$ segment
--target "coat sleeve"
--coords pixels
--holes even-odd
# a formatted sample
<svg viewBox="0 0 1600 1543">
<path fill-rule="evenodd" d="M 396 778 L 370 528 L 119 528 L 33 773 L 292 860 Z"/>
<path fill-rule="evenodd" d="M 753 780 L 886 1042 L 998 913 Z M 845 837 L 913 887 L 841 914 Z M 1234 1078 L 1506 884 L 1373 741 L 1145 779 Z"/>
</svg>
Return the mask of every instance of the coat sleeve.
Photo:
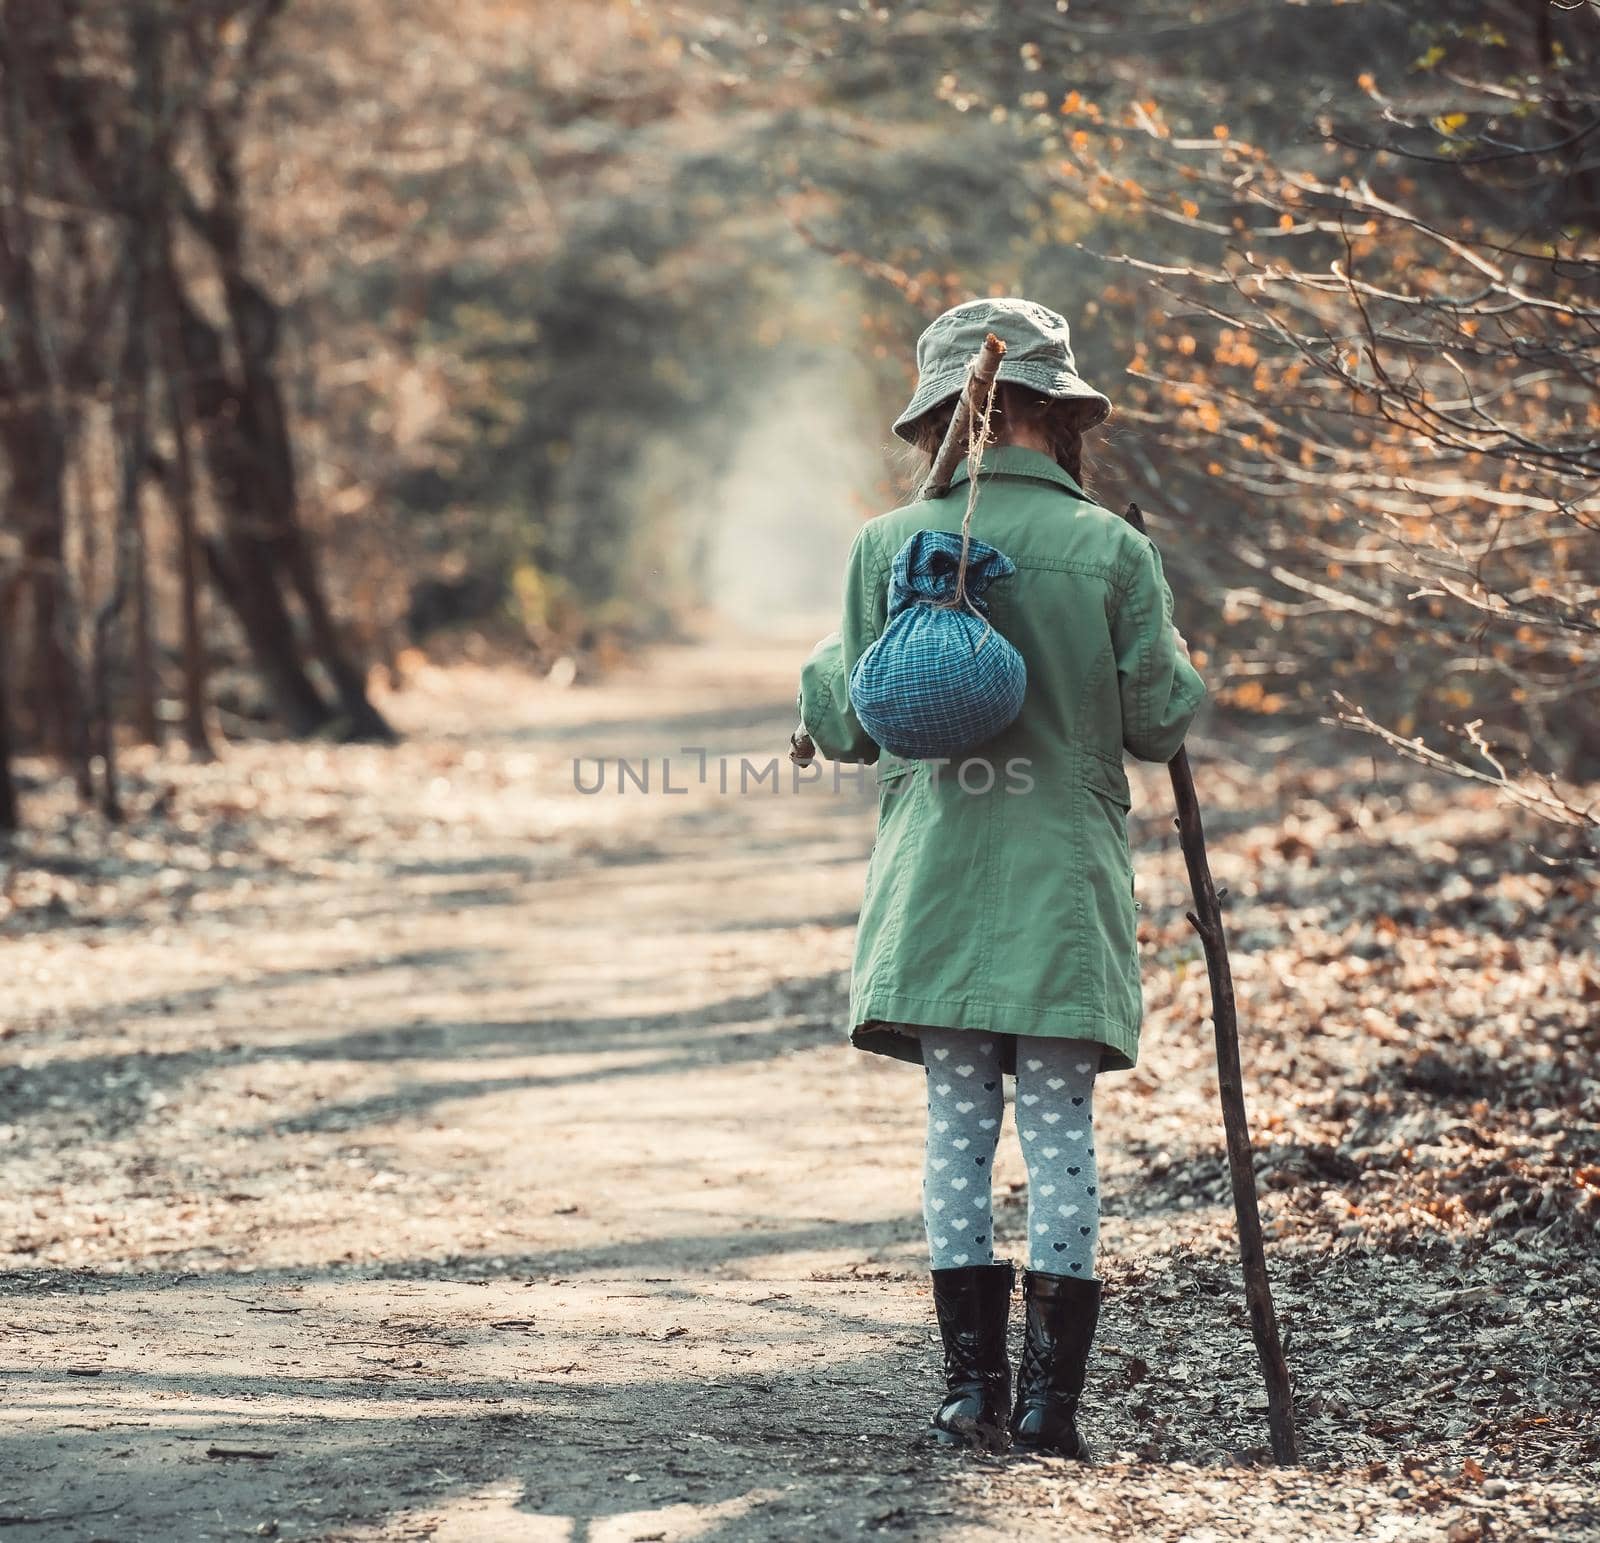
<svg viewBox="0 0 1600 1543">
<path fill-rule="evenodd" d="M 842 626 L 817 644 L 801 671 L 800 717 L 820 753 L 831 760 L 872 764 L 879 759 L 879 746 L 866 734 L 849 703 L 848 676 L 862 653 L 882 634 L 886 612 L 887 574 L 877 563 L 875 547 L 864 526 L 852 546 L 845 572 Z"/>
<path fill-rule="evenodd" d="M 1143 536 L 1135 544 L 1123 569 L 1111 631 L 1122 707 L 1124 748 L 1137 758 L 1160 763 L 1171 759 L 1182 745 L 1188 728 L 1207 695 L 1204 681 L 1177 646 L 1172 627 L 1173 602 L 1157 549 Z"/>
</svg>

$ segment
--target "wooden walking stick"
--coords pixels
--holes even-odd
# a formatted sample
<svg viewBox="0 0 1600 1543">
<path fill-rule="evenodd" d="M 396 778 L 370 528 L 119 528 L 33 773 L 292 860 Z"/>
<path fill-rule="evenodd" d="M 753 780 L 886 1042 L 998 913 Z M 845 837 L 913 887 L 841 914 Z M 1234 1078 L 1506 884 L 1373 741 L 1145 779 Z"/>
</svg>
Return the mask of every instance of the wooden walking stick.
<svg viewBox="0 0 1600 1543">
<path fill-rule="evenodd" d="M 1215 888 L 1209 865 L 1199 804 L 1186 750 L 1182 746 L 1168 764 L 1177 812 L 1176 823 L 1195 903 L 1187 917 L 1200 937 L 1207 963 L 1212 1001 L 1221 1104 L 1246 1297 L 1254 1340 L 1266 1387 L 1270 1441 L 1275 1460 L 1281 1464 L 1295 1464 L 1298 1458 L 1290 1379 L 1282 1349 L 1267 1271 L 1243 1089 L 1236 1004 L 1220 903 L 1225 892 Z M 1137 530 L 1146 534 L 1146 524 L 1137 504 L 1129 504 L 1124 518 Z"/>
<path fill-rule="evenodd" d="M 956 469 L 968 447 L 974 404 L 983 404 L 992 390 L 1007 345 L 993 333 L 989 333 L 969 364 L 965 382 L 940 447 L 916 495 L 918 502 L 942 496 L 948 491 Z M 815 746 L 802 721 L 791 735 L 789 756 L 799 766 L 809 765 L 815 759 Z"/>
</svg>

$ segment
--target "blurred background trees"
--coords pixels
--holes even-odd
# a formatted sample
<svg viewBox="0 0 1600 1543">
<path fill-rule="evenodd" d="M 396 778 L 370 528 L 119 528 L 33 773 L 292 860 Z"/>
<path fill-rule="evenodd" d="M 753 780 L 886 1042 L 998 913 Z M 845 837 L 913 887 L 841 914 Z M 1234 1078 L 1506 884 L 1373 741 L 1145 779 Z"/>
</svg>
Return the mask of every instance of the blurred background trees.
<svg viewBox="0 0 1600 1543">
<path fill-rule="evenodd" d="M 315 547 L 302 522 L 293 436 L 280 370 L 281 309 L 253 272 L 248 206 L 239 163 L 252 96 L 281 6 L 276 0 L 223 0 L 207 5 L 65 3 L 59 6 L 7 5 L 0 34 L 7 181 L 0 209 L 0 273 L 7 319 L 0 406 L 8 474 L 7 523 L 17 541 L 2 614 L 21 665 L 15 676 L 21 731 L 54 751 L 111 818 L 119 814 L 115 753 L 120 727 L 148 741 L 161 736 L 163 681 L 181 676 L 178 718 L 192 753 L 211 753 L 201 589 L 203 566 L 287 728 L 305 734 L 337 724 L 347 736 L 388 735 L 326 601 Z M 158 617 L 169 608 L 178 623 L 180 668 L 165 672 Z M 159 498 L 167 518 L 158 530 L 151 509 Z"/>
<path fill-rule="evenodd" d="M 6 0 L 0 11 L 0 499 L 0 751 L 49 751 L 113 814 L 117 741 L 178 736 L 200 755 L 224 732 L 385 736 L 375 688 L 403 678 L 408 648 L 511 647 L 534 669 L 584 670 L 712 605 L 749 617 L 828 603 L 851 524 L 901 497 L 911 469 L 887 449 L 916 331 L 930 314 L 973 293 L 1026 291 L 1072 317 L 1083 366 L 1120 404 L 1096 457 L 1099 496 L 1145 504 L 1223 705 L 1277 724 L 1336 715 L 1404 751 L 1495 782 L 1557 820 L 1590 824 L 1578 784 L 1600 775 L 1595 241 L 1600 163 L 1595 7 L 1557 4 L 1247 3 L 875 6 L 422 0 L 326 7 L 285 0 Z M 0 824 L 16 817 L 0 776 Z"/>
<path fill-rule="evenodd" d="M 1307 704 L 1334 691 L 1339 719 L 1429 763 L 1498 782 L 1520 801 L 1566 823 L 1585 818 L 1551 778 L 1516 776 L 1515 764 L 1586 780 L 1600 774 L 1600 549 L 1595 477 L 1600 470 L 1600 16 L 1593 7 L 1509 4 L 1276 7 L 1275 23 L 1249 29 L 1272 75 L 1237 73 L 1243 90 L 1217 89 L 1123 30 L 1063 19 L 1040 50 L 1040 61 L 1097 55 L 1097 80 L 1058 103 L 1060 152 L 1048 174 L 1082 193 L 1101 219 L 1092 238 L 1127 274 L 1105 295 L 1113 328 L 1133 341 L 1128 415 L 1180 456 L 1165 489 L 1249 570 L 1226 595 L 1223 621 L 1257 626 L 1230 666 L 1225 698 L 1259 709 L 1292 696 Z M 1198 40 L 1193 11 L 1174 7 L 1161 38 Z"/>
</svg>

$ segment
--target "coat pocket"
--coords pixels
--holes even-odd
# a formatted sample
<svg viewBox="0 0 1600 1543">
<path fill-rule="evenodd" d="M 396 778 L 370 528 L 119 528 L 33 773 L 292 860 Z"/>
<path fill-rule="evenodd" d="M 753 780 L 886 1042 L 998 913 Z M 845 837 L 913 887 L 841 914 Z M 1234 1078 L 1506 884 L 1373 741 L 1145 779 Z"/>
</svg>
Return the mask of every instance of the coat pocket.
<svg viewBox="0 0 1600 1543">
<path fill-rule="evenodd" d="M 885 783 L 896 782 L 915 771 L 919 763 L 913 760 L 903 758 L 887 751 L 881 751 L 877 765 L 876 780 L 881 789 Z"/>
<path fill-rule="evenodd" d="M 1127 887 L 1128 898 L 1135 912 L 1141 909 L 1135 895 L 1135 880 L 1127 830 L 1127 819 L 1131 809 L 1131 789 L 1124 768 L 1085 751 L 1082 757 L 1084 782 L 1092 799 L 1098 803 L 1104 812 L 1114 859 L 1121 867 Z"/>
<path fill-rule="evenodd" d="M 885 753 L 880 758 L 875 773 L 878 819 L 877 839 L 880 843 L 888 826 L 904 824 L 898 817 L 900 811 L 914 795 L 917 783 L 913 775 L 917 770 L 919 763 Z"/>
<path fill-rule="evenodd" d="M 1125 813 L 1131 810 L 1131 789 L 1125 772 L 1120 765 L 1114 765 L 1098 756 L 1085 752 L 1082 756 L 1084 781 L 1092 791 L 1116 805 Z"/>
</svg>

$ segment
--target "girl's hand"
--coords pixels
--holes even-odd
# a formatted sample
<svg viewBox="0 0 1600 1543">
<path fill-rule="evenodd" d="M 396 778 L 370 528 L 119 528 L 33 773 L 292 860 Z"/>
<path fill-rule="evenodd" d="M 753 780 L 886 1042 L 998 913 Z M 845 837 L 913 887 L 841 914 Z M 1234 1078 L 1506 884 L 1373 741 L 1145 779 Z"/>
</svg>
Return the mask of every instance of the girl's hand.
<svg viewBox="0 0 1600 1543">
<path fill-rule="evenodd" d="M 1186 659 L 1190 658 L 1190 650 L 1186 640 L 1175 624 L 1172 629 L 1175 645 L 1178 650 Z"/>
</svg>

